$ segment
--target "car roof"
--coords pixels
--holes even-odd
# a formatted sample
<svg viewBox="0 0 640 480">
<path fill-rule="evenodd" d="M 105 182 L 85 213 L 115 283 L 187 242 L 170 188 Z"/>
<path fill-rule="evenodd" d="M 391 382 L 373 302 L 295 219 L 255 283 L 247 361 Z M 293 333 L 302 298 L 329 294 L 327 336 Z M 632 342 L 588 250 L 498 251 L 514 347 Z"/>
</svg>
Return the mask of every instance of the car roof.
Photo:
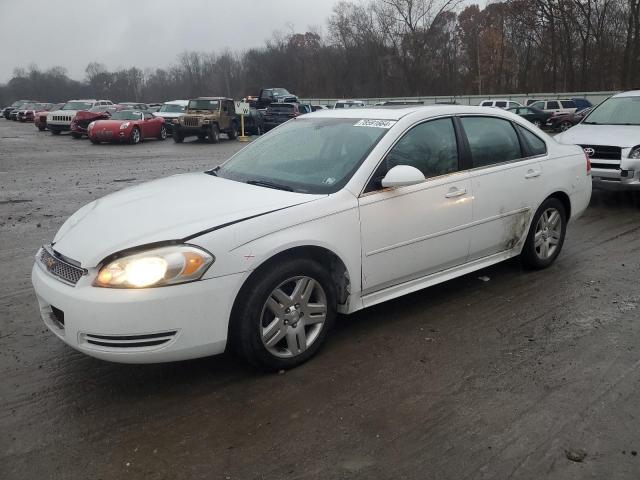
<svg viewBox="0 0 640 480">
<path fill-rule="evenodd" d="M 381 107 L 371 107 L 355 109 L 332 109 L 320 110 L 307 115 L 316 117 L 335 118 L 352 118 L 365 119 L 398 120 L 407 115 L 418 112 L 424 112 L 425 117 L 444 115 L 469 114 L 479 114 L 483 113 L 495 116 L 499 111 L 491 107 L 466 106 L 454 105 L 429 105 L 427 106 L 399 106 L 395 108 Z"/>
<path fill-rule="evenodd" d="M 615 95 L 613 95 L 614 98 L 621 97 L 636 97 L 640 96 L 640 90 L 630 90 L 632 91 L 627 91 L 619 93 Z"/>
<path fill-rule="evenodd" d="M 163 104 L 175 105 L 187 106 L 185 105 L 187 105 L 189 101 L 187 100 L 171 100 L 173 101 L 168 101 Z"/>
<path fill-rule="evenodd" d="M 215 97 L 211 96 L 207 97 L 208 96 L 204 96 L 202 97 L 198 97 L 190 100 L 232 100 L 231 98 L 225 97 Z"/>
</svg>

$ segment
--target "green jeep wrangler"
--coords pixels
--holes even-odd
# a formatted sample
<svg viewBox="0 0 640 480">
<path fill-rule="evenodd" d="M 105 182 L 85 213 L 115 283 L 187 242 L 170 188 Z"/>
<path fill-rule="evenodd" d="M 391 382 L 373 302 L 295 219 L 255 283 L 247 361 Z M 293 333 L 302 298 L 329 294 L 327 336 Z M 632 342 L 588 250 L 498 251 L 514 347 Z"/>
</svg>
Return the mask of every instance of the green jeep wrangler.
<svg viewBox="0 0 640 480">
<path fill-rule="evenodd" d="M 184 115 L 172 120 L 173 139 L 177 143 L 182 143 L 186 137 L 196 136 L 201 140 L 207 139 L 208 143 L 218 143 L 221 132 L 227 134 L 228 138 L 232 140 L 236 139 L 238 135 L 239 123 L 235 110 L 233 99 L 222 97 L 201 97 L 189 100 Z"/>
</svg>

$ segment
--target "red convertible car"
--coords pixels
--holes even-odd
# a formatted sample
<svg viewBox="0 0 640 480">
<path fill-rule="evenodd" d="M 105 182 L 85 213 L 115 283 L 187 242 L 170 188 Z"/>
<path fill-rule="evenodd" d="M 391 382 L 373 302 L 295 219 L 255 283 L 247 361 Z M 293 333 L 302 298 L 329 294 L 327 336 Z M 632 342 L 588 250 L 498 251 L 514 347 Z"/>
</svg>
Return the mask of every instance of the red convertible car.
<svg viewBox="0 0 640 480">
<path fill-rule="evenodd" d="M 162 140 L 166 139 L 167 132 L 163 117 L 156 117 L 151 114 L 152 113 L 132 110 L 122 110 L 113 113 L 110 119 L 106 120 L 100 120 L 90 123 L 88 127 L 88 136 L 92 143 L 96 144 L 104 142 L 110 142 L 114 143 L 127 142 L 133 144 L 139 143 L 145 138 L 156 138 Z"/>
</svg>

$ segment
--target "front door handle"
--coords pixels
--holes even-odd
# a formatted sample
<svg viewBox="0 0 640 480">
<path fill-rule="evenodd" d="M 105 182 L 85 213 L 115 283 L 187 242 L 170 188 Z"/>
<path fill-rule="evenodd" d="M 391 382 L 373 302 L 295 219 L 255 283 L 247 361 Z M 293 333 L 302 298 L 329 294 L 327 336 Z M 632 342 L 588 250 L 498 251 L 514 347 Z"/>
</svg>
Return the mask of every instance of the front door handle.
<svg viewBox="0 0 640 480">
<path fill-rule="evenodd" d="M 529 169 L 525 175 L 525 179 L 528 179 L 535 178 L 541 175 L 541 170 L 537 170 Z"/>
<path fill-rule="evenodd" d="M 445 198 L 452 198 L 460 196 L 465 195 L 467 192 L 466 188 L 461 188 L 453 187 L 445 194 Z"/>
</svg>

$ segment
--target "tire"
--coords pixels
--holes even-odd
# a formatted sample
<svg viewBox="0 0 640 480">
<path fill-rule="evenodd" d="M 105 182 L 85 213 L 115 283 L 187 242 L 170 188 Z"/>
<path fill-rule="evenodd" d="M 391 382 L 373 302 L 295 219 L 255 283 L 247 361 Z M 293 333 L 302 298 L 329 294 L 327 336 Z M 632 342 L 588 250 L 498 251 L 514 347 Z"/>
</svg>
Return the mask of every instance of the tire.
<svg viewBox="0 0 640 480">
<path fill-rule="evenodd" d="M 42 126 L 38 126 L 39 131 L 44 131 L 46 127 Z"/>
<path fill-rule="evenodd" d="M 206 134 L 199 134 L 198 133 L 197 138 L 199 141 L 204 141 L 206 137 Z"/>
<path fill-rule="evenodd" d="M 212 125 L 208 133 L 207 138 L 208 142 L 211 143 L 219 143 L 220 137 L 220 133 L 219 129 L 217 125 Z"/>
<path fill-rule="evenodd" d="M 83 135 L 75 132 L 71 132 L 71 134 L 72 138 L 76 139 L 80 139 L 82 136 Z"/>
<path fill-rule="evenodd" d="M 559 128 L 560 131 L 563 132 L 567 130 L 573 126 L 570 121 L 564 121 L 560 123 Z"/>
<path fill-rule="evenodd" d="M 232 124 L 231 130 L 228 132 L 227 133 L 229 140 L 233 140 L 237 139 L 238 135 L 238 127 L 236 123 L 234 121 Z"/>
<path fill-rule="evenodd" d="M 59 130 L 51 130 L 51 133 L 54 135 L 60 135 L 61 131 Z"/>
<path fill-rule="evenodd" d="M 129 143 L 133 145 L 138 144 L 141 142 L 141 135 L 140 130 L 136 127 L 134 127 L 131 132 L 129 140 Z"/>
<path fill-rule="evenodd" d="M 542 122 L 538 119 L 533 119 L 531 123 L 538 128 L 542 128 Z"/>
<path fill-rule="evenodd" d="M 158 138 L 159 140 L 164 141 L 167 137 L 167 130 L 164 124 L 163 126 L 162 124 Z"/>
<path fill-rule="evenodd" d="M 97 140 L 92 138 L 90 138 L 91 143 L 95 145 L 97 145 L 101 143 Z"/>
<path fill-rule="evenodd" d="M 175 143 L 183 143 L 184 139 L 184 137 L 180 132 L 175 129 L 174 130 L 172 134 L 172 137 Z"/>
<path fill-rule="evenodd" d="M 533 218 L 528 235 L 521 253 L 521 259 L 525 267 L 532 269 L 543 269 L 549 267 L 555 260 L 561 251 L 564 241 L 566 232 L 567 220 L 565 207 L 561 201 L 554 196 L 545 200 L 536 212 Z"/>
<path fill-rule="evenodd" d="M 324 342 L 335 320 L 336 314 L 336 297 L 334 285 L 328 272 L 316 261 L 302 258 L 283 261 L 259 272 L 242 289 L 236 301 L 232 315 L 230 329 L 231 344 L 236 353 L 249 363 L 263 370 L 272 371 L 292 368 L 303 363 L 316 354 Z M 310 295 L 305 302 L 304 296 L 296 295 L 296 286 L 302 292 Z M 279 312 L 283 316 L 279 318 L 275 312 Z M 311 324 L 304 321 L 313 318 Z M 301 349 L 301 340 L 306 343 Z"/>
</svg>

